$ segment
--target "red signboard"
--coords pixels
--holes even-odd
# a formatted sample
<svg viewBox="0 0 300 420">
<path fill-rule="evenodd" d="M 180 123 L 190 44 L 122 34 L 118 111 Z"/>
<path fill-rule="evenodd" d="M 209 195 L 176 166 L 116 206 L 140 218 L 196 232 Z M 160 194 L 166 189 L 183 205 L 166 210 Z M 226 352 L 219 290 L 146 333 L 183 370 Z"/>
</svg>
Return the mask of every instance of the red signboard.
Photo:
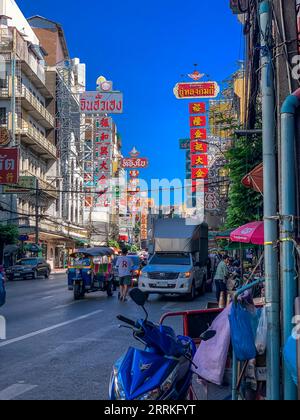
<svg viewBox="0 0 300 420">
<path fill-rule="evenodd" d="M 208 176 L 208 172 L 209 172 L 208 168 L 193 168 L 192 171 L 192 179 L 196 180 L 197 179 L 206 179 Z"/>
<path fill-rule="evenodd" d="M 203 102 L 199 102 L 201 103 L 193 103 L 189 104 L 189 113 L 192 114 L 202 114 L 206 113 L 206 104 Z"/>
<path fill-rule="evenodd" d="M 192 166 L 207 166 L 208 164 L 208 155 L 206 154 L 198 154 L 196 155 L 192 155 L 191 158 Z"/>
<path fill-rule="evenodd" d="M 17 184 L 19 181 L 19 149 L 15 148 L 0 148 L 0 184 Z"/>
<path fill-rule="evenodd" d="M 190 127 L 205 127 L 207 125 L 207 121 L 206 116 L 193 116 L 191 117 L 190 118 Z"/>
<path fill-rule="evenodd" d="M 179 83 L 175 86 L 174 91 L 176 98 L 181 99 L 192 99 L 203 98 L 201 99 L 210 98 L 216 98 L 220 92 L 220 88 L 216 82 L 198 82 L 194 83 Z"/>
<path fill-rule="evenodd" d="M 197 129 L 191 129 L 191 139 L 194 140 L 206 140 L 207 138 L 207 131 L 208 130 L 199 128 Z"/>
<path fill-rule="evenodd" d="M 191 153 L 196 153 L 198 152 L 207 153 L 208 149 L 208 145 L 207 144 L 200 141 L 195 141 L 191 142 Z"/>
<path fill-rule="evenodd" d="M 141 169 L 146 168 L 149 166 L 149 162 L 148 159 L 144 158 L 124 158 L 123 160 L 122 158 L 121 167 L 124 169 Z"/>
</svg>

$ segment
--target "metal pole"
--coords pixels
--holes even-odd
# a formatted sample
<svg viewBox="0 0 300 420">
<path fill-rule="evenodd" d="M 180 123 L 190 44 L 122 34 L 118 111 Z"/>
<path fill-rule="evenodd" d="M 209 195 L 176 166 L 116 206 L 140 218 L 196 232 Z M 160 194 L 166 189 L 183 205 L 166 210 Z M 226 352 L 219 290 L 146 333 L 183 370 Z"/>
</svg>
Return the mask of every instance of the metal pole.
<svg viewBox="0 0 300 420">
<path fill-rule="evenodd" d="M 272 30 L 272 7 L 271 0 L 260 2 L 261 48 L 261 69 L 262 108 L 263 130 L 263 153 L 264 175 L 264 212 L 265 234 L 265 268 L 266 290 L 266 302 L 268 325 L 267 356 L 267 400 L 280 400 L 280 286 L 278 274 L 278 257 L 277 250 L 273 247 L 277 244 L 278 234 L 277 221 L 271 218 L 277 215 L 277 192 L 276 163 L 275 108 L 274 78 L 272 56 L 271 42 Z"/>
<path fill-rule="evenodd" d="M 36 192 L 35 215 L 35 242 L 37 246 L 39 242 L 39 183 L 37 179 L 36 182 Z"/>
<path fill-rule="evenodd" d="M 295 250 L 293 241 L 294 235 L 294 217 L 296 213 L 296 178 L 295 155 L 295 116 L 296 110 L 300 105 L 300 89 L 292 95 L 289 95 L 282 107 L 281 114 L 281 125 L 282 139 L 281 144 L 282 166 L 282 174 L 281 187 L 282 191 L 281 206 L 282 215 L 281 238 L 281 246 L 282 254 L 281 269 L 283 293 L 283 339 L 285 344 L 291 335 L 293 328 L 293 319 L 295 312 L 294 304 L 297 296 L 297 280 Z M 284 362 L 284 400 L 297 400 L 297 389 L 286 365 Z"/>
</svg>

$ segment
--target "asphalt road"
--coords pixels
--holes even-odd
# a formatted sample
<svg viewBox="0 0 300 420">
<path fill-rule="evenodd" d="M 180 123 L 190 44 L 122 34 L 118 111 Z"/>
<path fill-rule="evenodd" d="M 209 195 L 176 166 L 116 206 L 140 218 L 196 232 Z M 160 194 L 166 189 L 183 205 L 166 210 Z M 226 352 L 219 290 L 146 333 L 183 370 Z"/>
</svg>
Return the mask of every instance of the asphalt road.
<svg viewBox="0 0 300 420">
<path fill-rule="evenodd" d="M 48 280 L 40 279 L 33 281 L 12 282 L 7 284 L 7 304 L 0 309 L 0 314 L 6 318 L 7 326 L 7 337 L 5 341 L 0 341 L 0 400 L 84 400 L 107 399 L 110 375 L 113 364 L 126 350 L 131 345 L 139 345 L 132 338 L 130 331 L 120 328 L 116 315 L 121 314 L 133 319 L 141 318 L 144 312 L 131 301 L 124 303 L 118 302 L 116 295 L 112 298 L 107 298 L 105 293 L 89 294 L 84 301 L 73 302 L 73 294 L 66 289 L 66 275 L 54 275 Z M 153 295 L 147 304 L 150 320 L 157 322 L 165 312 L 203 308 L 212 297 L 208 296 L 197 299 L 193 302 L 187 302 L 180 298 L 164 298 Z M 174 327 L 178 335 L 182 333 L 182 322 L 178 319 L 167 324 Z"/>
</svg>

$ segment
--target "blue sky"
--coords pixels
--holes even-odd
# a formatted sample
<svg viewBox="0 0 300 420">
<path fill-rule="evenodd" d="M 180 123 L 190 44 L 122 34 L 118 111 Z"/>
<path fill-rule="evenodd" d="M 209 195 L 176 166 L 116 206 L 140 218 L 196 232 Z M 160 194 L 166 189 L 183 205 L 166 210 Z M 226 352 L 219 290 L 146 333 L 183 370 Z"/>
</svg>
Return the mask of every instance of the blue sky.
<svg viewBox="0 0 300 420">
<path fill-rule="evenodd" d="M 38 14 L 61 23 L 64 27 L 71 56 L 78 57 L 87 64 L 87 88 L 93 90 L 98 76 L 103 75 L 114 81 L 114 87 L 124 92 L 125 113 L 115 119 L 123 139 L 125 155 L 135 145 L 150 161 L 150 168 L 144 171 L 144 178 L 185 178 L 185 153 L 179 150 L 178 139 L 189 136 L 188 102 L 177 100 L 173 94 L 173 88 L 176 83 L 183 80 L 181 75 L 193 72 L 193 63 L 198 63 L 200 71 L 209 74 L 213 80 L 221 82 L 237 69 L 237 60 L 241 58 L 241 26 L 231 12 L 228 0 L 138 0 L 111 0 L 104 2 L 97 0 L 87 0 L 83 2 L 75 2 L 71 0 L 16 0 L 26 17 Z"/>
</svg>

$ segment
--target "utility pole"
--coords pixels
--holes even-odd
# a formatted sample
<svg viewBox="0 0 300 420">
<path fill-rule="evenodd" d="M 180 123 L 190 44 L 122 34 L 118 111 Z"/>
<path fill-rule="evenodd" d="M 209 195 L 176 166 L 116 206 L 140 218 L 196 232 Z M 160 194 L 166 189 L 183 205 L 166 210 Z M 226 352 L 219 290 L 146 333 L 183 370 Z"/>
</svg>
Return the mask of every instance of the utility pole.
<svg viewBox="0 0 300 420">
<path fill-rule="evenodd" d="M 274 8 L 275 41 L 276 43 L 276 71 L 278 123 L 278 133 L 277 137 L 278 143 L 279 193 L 279 214 L 284 217 L 280 224 L 280 228 L 281 246 L 280 244 L 281 277 L 282 291 L 281 296 L 282 308 L 281 308 L 283 324 L 282 333 L 282 344 L 284 346 L 291 333 L 292 327 L 292 319 L 294 312 L 294 297 L 296 297 L 296 279 L 293 243 L 285 241 L 287 237 L 294 237 L 294 232 L 295 226 L 290 217 L 296 215 L 296 203 L 295 199 L 296 183 L 297 178 L 293 158 L 295 154 L 295 149 L 290 152 L 289 147 L 293 147 L 295 134 L 295 115 L 286 113 L 281 117 L 282 103 L 289 104 L 290 99 L 286 99 L 299 87 L 299 81 L 292 77 L 292 60 L 294 56 L 299 54 L 298 49 L 297 17 L 295 0 L 273 0 Z M 295 400 L 297 396 L 296 388 L 289 372 L 283 360 L 283 378 L 284 400 Z M 290 146 L 288 142 L 287 136 L 291 136 Z M 290 123 L 291 130 L 289 132 L 287 127 Z M 299 191 L 299 184 L 296 189 Z"/>
<path fill-rule="evenodd" d="M 39 182 L 37 178 L 36 182 L 36 186 L 35 203 L 35 242 L 37 246 L 39 243 Z"/>
<path fill-rule="evenodd" d="M 264 213 L 265 235 L 265 268 L 266 290 L 266 305 L 268 324 L 267 355 L 267 400 L 280 400 L 280 285 L 278 273 L 278 256 L 276 246 L 278 239 L 278 226 L 276 218 L 277 214 L 277 183 L 276 170 L 277 166 L 276 157 L 276 141 L 275 96 L 272 47 L 272 2 L 268 0 L 260 2 L 259 15 L 261 30 L 261 79 L 262 101 L 263 139 L 264 188 Z"/>
</svg>

